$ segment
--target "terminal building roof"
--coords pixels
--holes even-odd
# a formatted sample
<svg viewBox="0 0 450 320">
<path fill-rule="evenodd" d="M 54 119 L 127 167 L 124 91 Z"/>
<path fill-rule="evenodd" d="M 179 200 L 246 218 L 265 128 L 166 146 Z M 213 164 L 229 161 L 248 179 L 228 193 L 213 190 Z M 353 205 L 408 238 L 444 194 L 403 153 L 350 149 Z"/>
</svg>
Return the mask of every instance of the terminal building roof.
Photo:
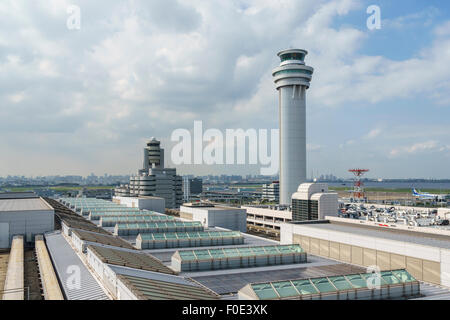
<svg viewBox="0 0 450 320">
<path fill-rule="evenodd" d="M 54 209 L 56 218 L 59 219 L 59 222 L 63 222 L 70 228 L 79 229 L 99 233 L 106 234 L 110 235 L 110 233 L 103 229 L 98 227 L 93 223 L 85 219 L 71 210 L 54 200 L 49 198 L 44 198 Z"/>
<path fill-rule="evenodd" d="M 46 202 L 40 198 L 24 198 L 20 199 L 0 199 L 0 212 L 33 211 L 49 211 L 49 210 L 53 211 L 53 208 Z"/>
<path fill-rule="evenodd" d="M 299 245 L 281 246 L 276 242 L 247 234 L 218 228 L 209 228 L 202 232 L 184 232 L 142 233 L 129 239 L 130 243 L 104 230 L 73 211 L 59 204 L 62 208 L 55 209 L 55 215 L 70 223 L 74 235 L 87 242 L 88 249 L 117 275 L 117 285 L 122 282 L 131 294 L 142 300 L 166 299 L 198 300 L 228 298 L 235 298 L 237 293 L 245 287 L 256 299 L 266 299 L 301 298 L 302 292 L 295 286 L 300 280 L 304 284 L 310 284 L 311 294 L 322 294 L 333 288 L 338 293 L 349 289 L 356 290 L 358 286 L 358 279 L 364 278 L 365 268 L 308 254 L 308 260 L 306 264 L 242 266 L 234 269 L 184 269 L 177 275 L 174 267 L 168 267 L 173 263 L 172 256 L 179 259 L 181 263 L 203 263 L 210 260 L 216 262 L 224 257 L 231 260 L 244 258 L 251 254 L 257 259 L 260 252 L 262 257 L 281 257 L 298 254 L 297 251 L 303 251 Z M 81 209 L 92 208 L 91 217 L 102 217 L 105 222 L 127 222 L 132 224 L 125 225 L 128 229 L 137 222 L 149 222 L 152 226 L 155 219 L 147 217 L 153 212 L 127 210 L 120 209 L 116 212 L 110 211 L 109 203 L 102 200 L 88 199 L 65 199 L 66 204 L 71 203 Z M 303 224 L 303 226 L 325 230 L 332 230 L 379 237 L 396 237 L 408 242 L 410 237 L 427 244 L 444 240 L 436 236 L 430 237 L 409 232 L 393 232 L 378 228 L 361 227 L 357 225 L 320 222 L 316 224 Z M 401 277 L 402 269 L 383 275 L 383 284 L 416 281 L 411 276 Z M 137 240 L 142 242 L 169 243 L 165 246 L 143 246 L 143 251 L 136 250 L 130 242 Z M 221 242 L 221 237 L 242 238 L 243 241 Z M 183 246 L 191 239 L 195 240 L 192 246 Z M 59 241 L 69 241 L 64 236 L 60 236 Z M 144 217 L 135 217 L 141 213 Z M 65 272 L 60 268 L 57 272 Z M 168 216 L 161 215 L 166 220 Z"/>
<path fill-rule="evenodd" d="M 381 227 L 365 226 L 351 223 L 333 222 L 325 221 L 321 223 L 302 224 L 300 225 L 320 230 L 329 231 L 333 231 L 372 237 L 411 243 L 427 246 L 450 249 L 450 237 L 446 236 L 426 233 L 411 231 L 390 229 Z"/>
<path fill-rule="evenodd" d="M 258 300 L 288 299 L 297 298 L 304 296 L 314 297 L 314 296 L 338 294 L 348 291 L 354 292 L 363 289 L 369 289 L 370 278 L 373 277 L 373 272 L 368 274 L 356 274 L 328 277 L 324 277 L 273 282 L 249 284 L 241 290 L 248 296 Z M 418 284 L 417 280 L 405 270 L 382 271 L 379 278 L 380 282 L 379 284 L 381 288 L 387 287 L 393 285 L 401 285 L 410 283 L 414 283 Z"/>
<path fill-rule="evenodd" d="M 194 283 L 189 283 L 188 281 L 178 282 L 171 282 L 152 279 L 147 279 L 129 275 L 118 275 L 118 279 L 122 281 L 140 300 L 216 300 L 220 298 L 218 295 L 208 289 Z"/>
<path fill-rule="evenodd" d="M 72 230 L 72 232 L 76 234 L 80 239 L 84 241 L 98 243 L 100 244 L 112 246 L 125 248 L 130 249 L 135 249 L 133 246 L 121 238 L 110 235 L 96 233 L 84 231 L 76 229 Z"/>
<path fill-rule="evenodd" d="M 160 261 L 154 257 L 148 254 L 136 251 L 129 251 L 109 248 L 92 245 L 87 246 L 103 263 L 115 265 L 123 266 L 131 268 L 143 270 L 163 273 L 168 274 L 175 274 L 175 272 L 166 266 Z"/>
</svg>

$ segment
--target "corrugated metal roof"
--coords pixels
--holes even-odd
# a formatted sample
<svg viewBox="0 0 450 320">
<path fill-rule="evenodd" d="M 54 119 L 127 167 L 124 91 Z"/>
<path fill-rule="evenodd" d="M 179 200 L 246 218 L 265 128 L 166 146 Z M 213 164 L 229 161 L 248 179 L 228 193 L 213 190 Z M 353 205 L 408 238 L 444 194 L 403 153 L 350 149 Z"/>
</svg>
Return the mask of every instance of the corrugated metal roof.
<svg viewBox="0 0 450 320">
<path fill-rule="evenodd" d="M 85 230 L 94 232 L 107 234 L 110 235 L 110 233 L 101 228 L 97 227 L 93 222 L 87 220 L 61 204 L 53 199 L 47 198 L 43 199 L 48 203 L 54 208 L 55 212 L 55 216 L 57 217 L 69 227 L 71 228 Z"/>
<path fill-rule="evenodd" d="M 90 245 L 87 247 L 104 263 L 115 265 L 124 266 L 132 268 L 164 273 L 169 274 L 175 274 L 175 272 L 166 266 L 160 261 L 154 257 L 148 254 L 135 251 L 133 252 L 122 250 L 102 247 Z"/>
<path fill-rule="evenodd" d="M 92 275 L 75 252 L 62 235 L 60 232 L 50 233 L 45 235 L 47 246 L 65 295 L 68 300 L 109 300 L 109 299 L 99 284 Z M 78 287 L 72 284 L 75 274 L 75 270 L 79 271 L 80 279 L 79 277 L 80 284 Z"/>
<path fill-rule="evenodd" d="M 122 239 L 118 237 L 97 233 L 87 231 L 83 231 L 78 229 L 73 229 L 72 232 L 78 236 L 81 240 L 89 242 L 93 242 L 101 244 L 113 246 L 126 248 L 131 249 L 135 249 L 131 244 Z"/>
<path fill-rule="evenodd" d="M 215 300 L 219 299 L 219 296 L 211 291 L 203 287 L 194 284 L 190 285 L 149 279 L 128 275 L 118 275 L 118 279 L 122 281 L 139 299 L 144 300 Z"/>
<path fill-rule="evenodd" d="M 447 288 L 422 282 L 420 285 L 420 291 L 423 296 L 424 294 L 424 297 L 413 299 L 411 300 L 450 300 L 450 290 Z"/>
</svg>

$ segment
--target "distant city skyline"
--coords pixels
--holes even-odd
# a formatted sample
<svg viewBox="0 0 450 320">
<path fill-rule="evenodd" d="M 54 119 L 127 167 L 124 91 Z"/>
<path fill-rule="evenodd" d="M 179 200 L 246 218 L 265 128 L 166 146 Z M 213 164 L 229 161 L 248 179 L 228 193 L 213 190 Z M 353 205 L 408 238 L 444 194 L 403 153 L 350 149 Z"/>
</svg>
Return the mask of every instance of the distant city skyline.
<svg viewBox="0 0 450 320">
<path fill-rule="evenodd" d="M 307 177 L 312 172 L 332 173 L 338 177 L 352 177 L 346 171 L 353 167 L 369 168 L 371 178 L 450 178 L 450 67 L 450 14 L 450 3 L 435 0 L 427 1 L 303 0 L 267 1 L 245 0 L 223 1 L 112 1 L 45 1 L 5 0 L 0 3 L 0 67 L 0 176 L 87 175 L 91 173 L 132 174 L 142 165 L 142 146 L 151 136 L 160 139 L 168 155 L 173 146 L 170 137 L 173 130 L 180 128 L 191 130 L 196 119 L 204 122 L 206 128 L 278 129 L 278 96 L 273 84 L 271 70 L 279 64 L 276 52 L 295 46 L 308 50 L 308 64 L 315 68 L 313 81 L 307 95 Z M 182 175 L 259 174 L 259 165 L 205 165 L 173 166 L 168 156 L 165 163 Z M 366 22 L 369 16 L 365 10 L 375 3 L 381 10 L 381 29 L 368 30 Z M 73 4 L 80 6 L 80 29 L 67 27 L 67 8 Z"/>
</svg>

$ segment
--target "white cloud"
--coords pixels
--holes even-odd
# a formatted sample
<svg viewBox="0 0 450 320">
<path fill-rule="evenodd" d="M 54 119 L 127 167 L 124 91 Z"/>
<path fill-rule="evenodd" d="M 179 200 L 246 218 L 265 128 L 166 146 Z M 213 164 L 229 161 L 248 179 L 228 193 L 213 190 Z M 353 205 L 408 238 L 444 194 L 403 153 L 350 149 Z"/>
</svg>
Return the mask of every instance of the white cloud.
<svg viewBox="0 0 450 320">
<path fill-rule="evenodd" d="M 372 130 L 365 136 L 365 138 L 370 139 L 376 138 L 377 137 L 382 133 L 382 129 L 380 128 L 376 128 Z"/>
<path fill-rule="evenodd" d="M 429 26 L 432 22 L 435 17 L 439 15 L 440 10 L 435 7 L 428 7 L 423 10 L 418 12 L 408 14 L 391 19 L 382 18 L 382 28 L 392 28 L 401 29 L 417 25 L 422 26 Z"/>
<path fill-rule="evenodd" d="M 441 37 L 450 36 L 450 21 L 448 21 L 435 28 L 434 32 L 436 35 Z"/>
<path fill-rule="evenodd" d="M 25 98 L 25 96 L 24 92 L 20 92 L 18 93 L 14 93 L 16 94 L 9 95 L 9 100 L 14 103 L 18 103 L 22 102 Z"/>
<path fill-rule="evenodd" d="M 398 156 L 408 154 L 414 154 L 424 152 L 429 152 L 435 150 L 436 150 L 438 145 L 436 141 L 428 141 L 424 142 L 414 143 L 413 145 L 396 148 L 392 149 L 390 153 L 391 156 Z"/>
<path fill-rule="evenodd" d="M 320 151 L 322 148 L 322 146 L 317 144 L 307 144 L 307 151 Z"/>
<path fill-rule="evenodd" d="M 182 1 L 142 0 L 114 2 L 103 0 L 95 1 L 81 0 L 77 2 L 81 9 L 81 30 L 71 31 L 66 28 L 67 6 L 71 1 L 46 1 L 5 0 L 0 3 L 0 54 L 0 147 L 19 157 L 34 153 L 30 158 L 40 160 L 14 167 L 0 159 L 0 167 L 20 173 L 31 173 L 38 169 L 64 173 L 67 167 L 62 159 L 74 166 L 73 156 L 83 158 L 83 168 L 88 168 L 87 161 L 96 154 L 88 172 L 103 170 L 106 163 L 118 173 L 133 171 L 140 156 L 140 141 L 148 136 L 167 137 L 174 128 L 191 128 L 194 120 L 203 120 L 211 128 L 272 128 L 278 126 L 277 97 L 270 71 L 279 63 L 276 52 L 290 46 L 308 49 L 307 63 L 315 68 L 311 89 L 308 93 L 308 106 L 319 109 L 331 106 L 345 110 L 350 103 L 366 104 L 394 99 L 427 95 L 444 105 L 450 101 L 450 70 L 441 66 L 450 64 L 450 41 L 444 25 L 434 31 L 437 39 L 430 47 L 406 60 L 394 61 L 381 56 L 362 55 L 359 50 L 369 38 L 364 26 L 335 25 L 335 21 L 356 10 L 366 11 L 361 0 L 284 0 Z M 326 150 L 327 143 L 315 139 L 318 143 L 309 145 L 309 150 Z M 374 129 L 367 135 L 374 143 L 384 135 Z M 346 135 L 346 146 L 358 143 L 351 135 Z M 111 149 L 124 150 L 112 157 Z M 55 153 L 62 164 L 53 163 Z M 45 158 L 53 164 L 48 169 Z"/>
</svg>

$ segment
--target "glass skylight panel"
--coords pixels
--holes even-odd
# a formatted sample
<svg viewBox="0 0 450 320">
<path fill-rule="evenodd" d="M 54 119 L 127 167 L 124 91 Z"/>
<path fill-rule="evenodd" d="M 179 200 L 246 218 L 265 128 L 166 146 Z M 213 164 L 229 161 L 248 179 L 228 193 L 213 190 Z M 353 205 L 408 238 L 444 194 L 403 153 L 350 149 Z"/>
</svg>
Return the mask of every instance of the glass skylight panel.
<svg viewBox="0 0 450 320">
<path fill-rule="evenodd" d="M 299 295 L 297 290 L 295 288 L 291 283 L 290 281 L 284 281 L 282 282 L 277 282 L 272 284 L 275 289 L 280 296 L 281 297 L 290 297 L 297 296 Z"/>
<path fill-rule="evenodd" d="M 212 257 L 211 256 L 208 251 L 209 250 L 197 250 L 196 252 L 195 250 L 195 255 L 196 255 L 198 260 L 208 260 Z"/>
<path fill-rule="evenodd" d="M 234 257 L 239 256 L 239 251 L 238 253 L 237 249 L 224 248 L 223 250 L 224 254 L 228 257 Z"/>
<path fill-rule="evenodd" d="M 264 248 L 267 253 L 270 254 L 274 255 L 279 254 L 279 252 L 276 247 L 266 247 Z"/>
<path fill-rule="evenodd" d="M 184 260 L 190 260 L 188 261 L 196 260 L 196 258 L 193 252 L 191 251 L 179 251 L 179 254 L 183 261 Z"/>
<path fill-rule="evenodd" d="M 316 288 L 322 293 L 326 293 L 336 291 L 335 287 L 331 284 L 327 278 L 321 278 L 317 279 L 311 279 L 311 280 Z"/>
<path fill-rule="evenodd" d="M 266 254 L 266 252 L 263 247 L 256 247 L 252 248 L 253 252 L 257 255 L 262 255 Z"/>
<path fill-rule="evenodd" d="M 222 249 L 212 249 L 208 251 L 210 252 L 210 253 L 213 258 L 222 258 L 226 257 Z"/>
<path fill-rule="evenodd" d="M 156 240 L 164 240 L 166 239 L 165 234 L 152 234 L 153 238 Z"/>
<path fill-rule="evenodd" d="M 176 234 L 178 239 L 187 239 L 189 238 L 189 234 L 185 233 L 178 233 Z"/>
<path fill-rule="evenodd" d="M 253 256 L 254 254 L 253 250 L 250 248 L 239 248 L 237 249 L 238 251 L 240 256 Z"/>
<path fill-rule="evenodd" d="M 272 299 L 276 299 L 279 297 L 275 291 L 270 284 L 253 284 L 252 287 L 259 299 L 263 300 Z"/>
<path fill-rule="evenodd" d="M 391 284 L 397 284 L 402 282 L 391 272 L 389 271 L 385 272 L 381 272 L 381 275 L 382 279 L 386 281 L 386 283 Z"/>
<path fill-rule="evenodd" d="M 195 238 L 199 237 L 199 233 L 197 232 L 189 232 L 185 234 L 190 238 Z"/>
<path fill-rule="evenodd" d="M 278 251 L 282 253 L 287 254 L 295 252 L 293 248 L 289 246 L 279 246 L 281 247 L 277 247 Z"/>
<path fill-rule="evenodd" d="M 357 275 L 349 275 L 345 277 L 351 282 L 351 284 L 356 288 L 363 288 L 367 287 L 367 283 L 365 279 L 360 275 L 359 274 Z"/>
<path fill-rule="evenodd" d="M 416 281 L 416 279 L 409 273 L 405 270 L 394 270 L 396 271 L 392 271 L 394 275 L 398 278 L 403 282 L 405 283 L 410 282 Z"/>
<path fill-rule="evenodd" d="M 311 283 L 308 279 L 304 279 L 306 280 L 295 280 L 291 281 L 296 288 L 302 295 L 311 294 L 317 294 L 318 292 Z"/>
<path fill-rule="evenodd" d="M 353 286 L 346 280 L 344 276 L 337 276 L 333 277 L 330 277 L 328 278 L 334 285 L 338 290 L 346 290 L 353 289 Z"/>
</svg>

